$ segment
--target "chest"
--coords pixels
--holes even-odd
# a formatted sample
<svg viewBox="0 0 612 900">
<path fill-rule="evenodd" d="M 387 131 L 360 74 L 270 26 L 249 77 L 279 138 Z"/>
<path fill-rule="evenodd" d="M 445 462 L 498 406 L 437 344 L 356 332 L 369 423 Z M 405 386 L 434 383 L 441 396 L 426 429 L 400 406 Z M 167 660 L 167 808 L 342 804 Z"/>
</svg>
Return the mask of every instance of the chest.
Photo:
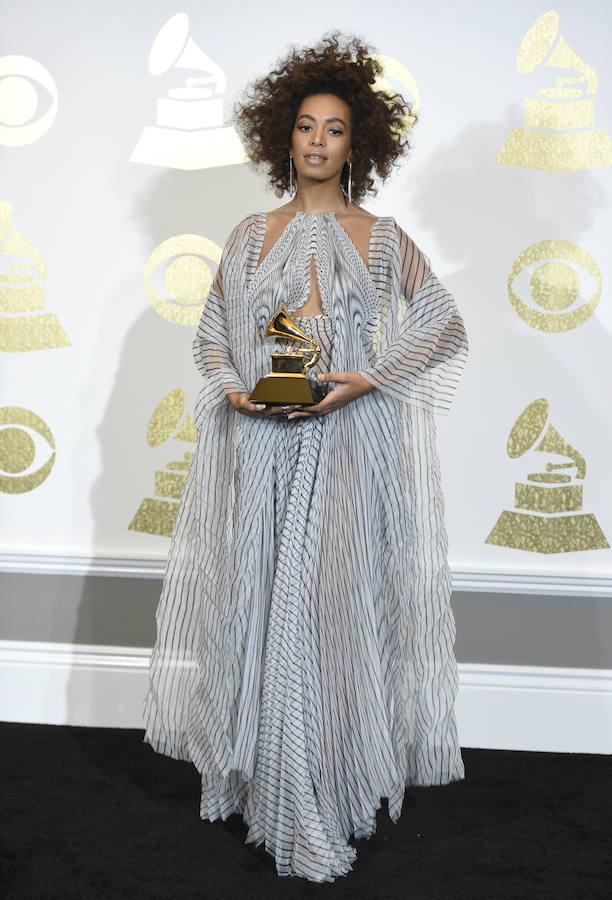
<svg viewBox="0 0 612 900">
<path fill-rule="evenodd" d="M 351 221 L 350 232 L 332 215 L 314 216 L 299 214 L 290 224 L 282 227 L 277 218 L 265 216 L 255 224 L 255 248 L 257 252 L 257 264 L 254 274 L 255 283 L 260 275 L 272 275 L 290 311 L 302 317 L 319 316 L 330 313 L 332 289 L 344 284 L 346 289 L 350 282 L 365 285 L 365 291 L 372 283 L 369 266 L 374 228 L 377 221 L 372 216 Z"/>
</svg>

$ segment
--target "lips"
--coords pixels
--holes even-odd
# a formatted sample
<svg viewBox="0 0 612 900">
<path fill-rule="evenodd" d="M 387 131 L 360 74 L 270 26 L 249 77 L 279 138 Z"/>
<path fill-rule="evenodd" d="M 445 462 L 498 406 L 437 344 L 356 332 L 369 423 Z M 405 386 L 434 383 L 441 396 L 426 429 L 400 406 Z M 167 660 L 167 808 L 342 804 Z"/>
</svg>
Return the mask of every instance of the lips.
<svg viewBox="0 0 612 900">
<path fill-rule="evenodd" d="M 316 156 L 312 157 L 308 155 L 305 155 L 304 158 L 307 163 L 311 165 L 316 166 L 323 165 L 326 160 L 326 158 L 322 156 Z"/>
</svg>

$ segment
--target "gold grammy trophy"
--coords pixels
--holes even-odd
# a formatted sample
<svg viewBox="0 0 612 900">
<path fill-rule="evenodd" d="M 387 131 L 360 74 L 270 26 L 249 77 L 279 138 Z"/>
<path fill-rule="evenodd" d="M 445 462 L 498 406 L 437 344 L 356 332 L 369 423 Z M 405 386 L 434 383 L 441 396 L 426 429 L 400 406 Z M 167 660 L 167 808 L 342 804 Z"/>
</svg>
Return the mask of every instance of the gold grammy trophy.
<svg viewBox="0 0 612 900">
<path fill-rule="evenodd" d="M 271 405 L 292 404 L 311 405 L 320 401 L 330 387 L 306 374 L 320 358 L 320 345 L 293 321 L 288 314 L 286 305 L 282 304 L 275 313 L 267 328 L 266 336 L 275 336 L 305 344 L 307 349 L 290 352 L 272 354 L 272 371 L 264 377 L 260 378 L 249 397 L 250 401 Z"/>
</svg>

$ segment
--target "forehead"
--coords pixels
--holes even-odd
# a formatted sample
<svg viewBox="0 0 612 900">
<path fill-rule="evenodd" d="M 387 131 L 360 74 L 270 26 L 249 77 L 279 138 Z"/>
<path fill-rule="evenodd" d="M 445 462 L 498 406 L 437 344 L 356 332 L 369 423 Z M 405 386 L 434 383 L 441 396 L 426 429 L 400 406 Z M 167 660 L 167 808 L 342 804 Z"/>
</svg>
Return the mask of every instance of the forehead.
<svg viewBox="0 0 612 900">
<path fill-rule="evenodd" d="M 327 94 L 322 93 L 309 96 L 303 99 L 297 111 L 297 115 L 309 115 L 316 119 L 320 119 L 324 120 L 333 117 L 337 117 L 348 123 L 350 112 L 350 107 L 343 99 L 332 94 Z"/>
</svg>

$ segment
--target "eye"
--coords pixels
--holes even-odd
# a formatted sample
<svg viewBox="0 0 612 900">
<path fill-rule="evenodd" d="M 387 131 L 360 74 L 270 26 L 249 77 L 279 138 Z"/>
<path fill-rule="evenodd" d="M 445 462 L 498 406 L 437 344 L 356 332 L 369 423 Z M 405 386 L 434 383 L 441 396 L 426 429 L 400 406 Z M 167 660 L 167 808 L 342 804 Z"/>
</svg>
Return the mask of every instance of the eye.
<svg viewBox="0 0 612 900">
<path fill-rule="evenodd" d="M 335 134 L 338 135 L 342 135 L 343 133 L 341 130 L 333 128 L 329 129 Z M 298 126 L 298 130 L 300 130 L 306 128 L 310 128 L 311 126 L 304 124 L 305 125 L 300 125 Z"/>
</svg>

